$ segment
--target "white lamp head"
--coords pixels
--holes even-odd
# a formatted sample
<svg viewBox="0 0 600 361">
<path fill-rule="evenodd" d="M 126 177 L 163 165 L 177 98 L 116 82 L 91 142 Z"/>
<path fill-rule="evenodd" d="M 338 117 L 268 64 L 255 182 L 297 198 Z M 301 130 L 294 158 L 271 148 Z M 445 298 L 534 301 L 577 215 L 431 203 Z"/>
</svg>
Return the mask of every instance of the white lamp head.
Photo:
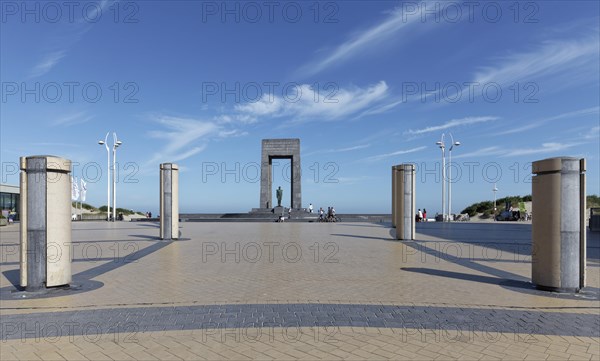
<svg viewBox="0 0 600 361">
<path fill-rule="evenodd" d="M 99 145 L 104 145 L 105 143 L 105 142 L 101 140 L 99 141 L 98 142 Z"/>
</svg>

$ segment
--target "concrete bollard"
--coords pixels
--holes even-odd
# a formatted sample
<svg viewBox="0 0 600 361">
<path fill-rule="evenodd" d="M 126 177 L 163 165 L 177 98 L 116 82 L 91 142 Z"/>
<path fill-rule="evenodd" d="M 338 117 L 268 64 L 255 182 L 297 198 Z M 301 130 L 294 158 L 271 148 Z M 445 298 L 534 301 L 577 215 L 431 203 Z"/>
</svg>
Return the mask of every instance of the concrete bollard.
<svg viewBox="0 0 600 361">
<path fill-rule="evenodd" d="M 160 165 L 160 238 L 164 240 L 179 239 L 179 222 L 178 179 L 178 165 L 171 163 L 164 163 Z"/>
<path fill-rule="evenodd" d="M 395 209 L 396 239 L 401 240 L 415 240 L 415 229 L 416 223 L 415 216 L 416 212 L 415 207 L 416 190 L 415 171 L 415 164 L 403 164 L 395 167 Z"/>
<path fill-rule="evenodd" d="M 586 235 L 585 230 L 585 160 L 568 157 L 560 157 L 537 161 L 532 164 L 532 200 L 532 282 L 539 289 L 560 292 L 576 292 L 585 286 Z"/>
<path fill-rule="evenodd" d="M 392 207 L 391 216 L 392 228 L 396 228 L 396 175 L 396 167 L 398 166 L 392 166 Z"/>
<path fill-rule="evenodd" d="M 21 218 L 20 231 L 21 242 L 20 277 L 20 285 L 28 291 L 37 291 L 50 287 L 68 285 L 71 281 L 71 181 L 70 177 L 71 169 L 71 160 L 51 156 L 20 157 L 20 185 Z"/>
</svg>

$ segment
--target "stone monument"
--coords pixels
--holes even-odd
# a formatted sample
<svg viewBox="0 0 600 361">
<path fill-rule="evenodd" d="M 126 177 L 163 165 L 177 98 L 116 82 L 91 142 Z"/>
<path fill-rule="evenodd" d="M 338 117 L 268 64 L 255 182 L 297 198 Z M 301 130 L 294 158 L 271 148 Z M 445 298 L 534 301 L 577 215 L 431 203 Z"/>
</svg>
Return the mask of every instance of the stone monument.
<svg viewBox="0 0 600 361">
<path fill-rule="evenodd" d="M 274 209 L 272 199 L 272 159 L 291 159 L 291 209 L 299 209 L 302 207 L 301 200 L 301 180 L 300 143 L 300 139 L 262 139 L 261 171 L 260 209 Z"/>
</svg>

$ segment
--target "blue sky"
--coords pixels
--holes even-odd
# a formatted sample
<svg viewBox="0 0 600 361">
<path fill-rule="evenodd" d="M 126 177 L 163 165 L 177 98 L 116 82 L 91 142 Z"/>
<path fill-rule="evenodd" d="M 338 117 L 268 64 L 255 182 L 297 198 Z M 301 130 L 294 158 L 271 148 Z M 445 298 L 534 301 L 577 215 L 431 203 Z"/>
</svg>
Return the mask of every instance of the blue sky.
<svg viewBox="0 0 600 361">
<path fill-rule="evenodd" d="M 335 206 L 338 212 L 390 212 L 391 165 L 407 162 L 418 163 L 417 204 L 431 213 L 441 212 L 441 151 L 435 144 L 445 132 L 462 144 L 453 150 L 453 210 L 457 212 L 473 202 L 493 198 L 492 189 L 496 181 L 500 196 L 531 193 L 530 164 L 536 160 L 563 155 L 588 158 L 588 193 L 599 194 L 600 10 L 597 1 L 481 2 L 421 2 L 375 1 L 322 2 L 120 1 L 74 2 L 71 8 L 61 2 L 0 2 L 1 141 L 2 183 L 19 184 L 15 168 L 19 156 L 50 153 L 76 161 L 74 175 L 88 179 L 88 202 L 99 206 L 106 203 L 106 150 L 96 142 L 114 130 L 123 142 L 117 153 L 119 167 L 118 206 L 158 212 L 158 163 L 171 161 L 180 164 L 181 212 L 244 212 L 258 206 L 260 148 L 262 138 L 301 138 L 303 205 Z M 290 183 L 285 178 L 286 162 L 280 161 L 274 172 L 274 186 L 283 185 L 288 200 Z"/>
</svg>

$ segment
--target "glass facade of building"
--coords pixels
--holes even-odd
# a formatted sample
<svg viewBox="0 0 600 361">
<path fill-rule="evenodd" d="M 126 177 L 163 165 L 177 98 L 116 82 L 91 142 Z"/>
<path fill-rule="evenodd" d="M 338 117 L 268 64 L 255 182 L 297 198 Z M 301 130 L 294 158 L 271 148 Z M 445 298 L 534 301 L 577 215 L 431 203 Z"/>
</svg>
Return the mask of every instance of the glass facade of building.
<svg viewBox="0 0 600 361">
<path fill-rule="evenodd" d="M 8 217 L 9 212 L 14 210 L 17 214 L 16 215 L 15 220 L 19 220 L 20 208 L 20 193 L 14 193 L 12 190 L 8 192 L 4 191 L 7 189 L 3 189 L 0 193 L 0 210 L 5 217 Z M 15 188 L 18 190 L 15 186 L 10 188 Z"/>
</svg>

